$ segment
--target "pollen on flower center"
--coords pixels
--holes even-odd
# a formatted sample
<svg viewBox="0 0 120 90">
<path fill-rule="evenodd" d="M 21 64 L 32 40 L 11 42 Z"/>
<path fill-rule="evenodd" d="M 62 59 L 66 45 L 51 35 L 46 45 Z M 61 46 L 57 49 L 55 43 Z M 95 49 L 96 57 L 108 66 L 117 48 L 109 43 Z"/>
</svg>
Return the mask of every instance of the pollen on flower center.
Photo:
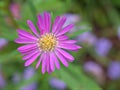
<svg viewBox="0 0 120 90">
<path fill-rule="evenodd" d="M 39 39 L 38 44 L 39 48 L 44 51 L 49 51 L 54 50 L 55 46 L 56 48 L 57 43 L 57 39 L 54 34 L 50 33 L 48 34 L 42 35 Z"/>
</svg>

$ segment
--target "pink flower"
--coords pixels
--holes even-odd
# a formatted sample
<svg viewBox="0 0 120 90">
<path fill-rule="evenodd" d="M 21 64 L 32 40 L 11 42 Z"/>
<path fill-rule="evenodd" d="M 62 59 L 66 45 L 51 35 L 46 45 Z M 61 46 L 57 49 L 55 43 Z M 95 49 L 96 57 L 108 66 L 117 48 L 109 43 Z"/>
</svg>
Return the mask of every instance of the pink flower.
<svg viewBox="0 0 120 90">
<path fill-rule="evenodd" d="M 23 60 L 25 60 L 25 66 L 29 66 L 30 65 L 38 58 L 38 61 L 36 65 L 36 67 L 37 69 L 42 61 L 42 73 L 44 74 L 46 72 L 50 73 L 54 71 L 56 66 L 57 69 L 60 69 L 60 64 L 58 60 L 59 59 L 62 63 L 63 65 L 67 67 L 68 66 L 68 62 L 72 62 L 74 59 L 75 58 L 66 51 L 66 50 L 70 50 L 75 51 L 81 48 L 81 47 L 75 44 L 77 42 L 74 40 L 68 40 L 68 36 L 65 35 L 68 31 L 74 27 L 74 25 L 73 24 L 69 24 L 68 26 L 63 27 L 64 24 L 66 20 L 66 18 L 64 15 L 63 17 L 57 16 L 51 28 L 51 17 L 49 13 L 45 12 L 43 16 L 39 15 L 38 16 L 38 23 L 37 23 L 40 33 L 38 32 L 33 24 L 29 19 L 27 22 L 27 23 L 29 27 L 33 33 L 34 34 L 31 34 L 23 30 L 19 29 L 17 30 L 19 38 L 15 40 L 16 43 L 23 44 L 27 44 L 18 48 L 18 51 L 22 53 L 23 57 Z"/>
<path fill-rule="evenodd" d="M 16 3 L 12 3 L 10 6 L 10 11 L 11 11 L 13 16 L 17 19 L 20 19 L 21 18 L 20 13 L 20 8 L 21 10 L 20 4 Z"/>
</svg>

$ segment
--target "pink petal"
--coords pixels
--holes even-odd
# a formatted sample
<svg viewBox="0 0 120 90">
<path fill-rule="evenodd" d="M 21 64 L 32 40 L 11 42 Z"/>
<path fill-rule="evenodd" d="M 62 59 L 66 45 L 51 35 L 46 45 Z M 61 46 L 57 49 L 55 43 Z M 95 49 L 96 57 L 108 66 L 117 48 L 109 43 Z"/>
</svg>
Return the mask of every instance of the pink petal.
<svg viewBox="0 0 120 90">
<path fill-rule="evenodd" d="M 65 40 L 69 38 L 68 36 L 63 35 L 56 38 L 59 40 Z"/>
<path fill-rule="evenodd" d="M 45 28 L 48 33 L 50 31 L 51 21 L 51 17 L 49 13 L 45 12 L 44 14 L 44 18 Z"/>
<path fill-rule="evenodd" d="M 59 46 L 57 47 L 63 48 L 69 50 L 77 50 L 81 48 L 80 46 L 72 44 L 59 44 Z"/>
<path fill-rule="evenodd" d="M 38 61 L 38 63 L 36 64 L 36 68 L 37 70 L 40 64 L 43 59 L 44 56 L 43 53 Z"/>
<path fill-rule="evenodd" d="M 20 34 L 18 34 L 18 37 L 21 39 L 30 39 Z"/>
<path fill-rule="evenodd" d="M 52 33 L 55 33 L 57 29 L 58 24 L 60 19 L 60 16 L 57 16 L 53 24 L 52 29 Z"/>
<path fill-rule="evenodd" d="M 28 60 L 25 62 L 25 66 L 28 66 L 32 64 L 37 58 L 40 54 L 41 53 L 38 53 L 36 54 Z"/>
<path fill-rule="evenodd" d="M 68 62 L 67 61 L 63 56 L 63 55 L 56 50 L 55 49 L 55 53 L 60 60 L 64 66 L 68 67 Z"/>
<path fill-rule="evenodd" d="M 57 26 L 55 34 L 59 33 L 59 32 L 63 26 L 66 20 L 66 16 L 63 16 Z"/>
<path fill-rule="evenodd" d="M 50 55 L 53 60 L 55 65 L 57 69 L 60 69 L 60 64 L 55 54 L 52 52 L 51 55 Z"/>
<path fill-rule="evenodd" d="M 67 59 L 71 62 L 74 60 L 74 57 L 65 51 L 61 49 L 57 48 L 57 49 L 59 52 L 60 53 Z"/>
<path fill-rule="evenodd" d="M 18 29 L 17 32 L 21 35 L 30 39 L 37 40 L 37 38 L 31 34 L 23 30 Z"/>
<path fill-rule="evenodd" d="M 45 26 L 43 22 L 43 19 L 41 15 L 38 15 L 38 27 L 40 31 L 40 35 L 42 35 L 44 33 L 45 27 L 44 29 Z"/>
<path fill-rule="evenodd" d="M 62 35 L 66 33 L 74 27 L 74 26 L 75 25 L 71 24 L 67 26 L 62 29 L 57 35 L 58 36 Z"/>
<path fill-rule="evenodd" d="M 46 58 L 46 56 L 45 53 L 42 61 L 42 73 L 44 74 L 46 71 L 46 67 L 47 63 Z"/>
<path fill-rule="evenodd" d="M 49 74 L 53 73 L 52 72 L 51 68 L 49 67 L 48 75 Z"/>
<path fill-rule="evenodd" d="M 65 41 L 61 41 L 59 42 L 64 44 L 66 43 L 67 44 L 72 44 L 76 43 L 76 40 L 63 40 Z"/>
<path fill-rule="evenodd" d="M 25 44 L 36 43 L 36 41 L 28 39 L 23 39 L 19 38 L 15 40 L 15 42 L 21 44 Z"/>
<path fill-rule="evenodd" d="M 36 36 L 39 37 L 38 33 L 33 23 L 31 22 L 33 21 L 27 20 L 27 23 L 29 27 Z"/>
<path fill-rule="evenodd" d="M 46 64 L 47 62 L 46 66 L 47 68 L 47 72 L 51 71 L 50 70 L 50 56 L 47 52 L 46 54 Z"/>
<path fill-rule="evenodd" d="M 36 49 L 32 49 L 28 51 L 24 51 L 24 53 L 22 50 L 21 54 L 24 56 L 36 51 L 38 51 L 37 47 Z"/>
<path fill-rule="evenodd" d="M 29 39 L 27 40 L 38 41 L 36 40 L 35 40 L 25 36 L 25 35 L 18 34 L 18 37 L 21 39 Z"/>
<path fill-rule="evenodd" d="M 55 70 L 54 65 L 54 56 L 52 55 L 54 55 L 51 51 L 50 56 L 50 67 L 53 72 Z"/>
<path fill-rule="evenodd" d="M 40 53 L 40 52 L 36 50 L 36 51 L 33 52 L 33 51 L 23 57 L 23 60 L 26 60 L 30 58 L 35 55 L 35 54 Z"/>
<path fill-rule="evenodd" d="M 22 55 L 26 55 L 33 51 L 35 51 L 39 49 L 37 48 L 29 48 L 31 49 L 27 49 L 23 51 L 18 51 L 21 52 Z"/>
<path fill-rule="evenodd" d="M 37 48 L 36 44 L 27 44 L 29 45 L 25 45 L 18 48 L 18 51 L 22 52 L 23 50 L 23 52 L 26 51 L 32 50 L 36 48 Z"/>
</svg>

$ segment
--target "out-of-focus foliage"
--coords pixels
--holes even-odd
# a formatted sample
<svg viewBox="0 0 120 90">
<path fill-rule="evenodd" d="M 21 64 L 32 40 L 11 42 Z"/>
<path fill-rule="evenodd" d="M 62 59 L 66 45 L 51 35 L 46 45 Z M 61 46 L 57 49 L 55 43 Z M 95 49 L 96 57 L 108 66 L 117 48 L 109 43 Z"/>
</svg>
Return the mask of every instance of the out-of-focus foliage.
<svg viewBox="0 0 120 90">
<path fill-rule="evenodd" d="M 3 38 L 8 42 L 3 46 L 4 41 L 0 39 L 0 90 L 31 90 L 30 88 L 35 88 L 33 90 L 59 90 L 62 88 L 61 90 L 120 90 L 120 75 L 119 71 L 120 69 L 120 65 L 113 62 L 120 63 L 120 51 L 119 53 L 120 47 L 119 43 L 120 41 L 120 0 L 0 0 L 0 38 Z M 52 22 L 57 15 L 66 15 L 71 22 L 74 22 L 76 26 L 73 30 L 66 34 L 71 38 L 77 40 L 79 45 L 83 46 L 79 51 L 74 53 L 70 52 L 75 58 L 75 61 L 69 65 L 68 69 L 62 65 L 60 70 L 56 70 L 52 74 L 48 74 L 42 75 L 41 72 L 41 67 L 37 70 L 33 70 L 34 72 L 30 71 L 30 72 L 26 73 L 27 68 L 24 66 L 24 62 L 21 55 L 17 50 L 18 44 L 14 43 L 14 39 L 18 37 L 17 36 L 16 29 L 20 28 L 26 30 L 30 31 L 26 23 L 27 20 L 32 20 L 37 28 L 37 15 L 42 14 L 45 10 L 52 14 Z M 50 81 L 51 78 L 58 79 L 53 86 Z M 28 68 L 35 68 L 36 61 Z M 77 15 L 77 19 L 76 16 L 73 21 L 72 20 L 72 15 Z M 34 74 L 30 76 L 31 72 Z M 30 77 L 27 80 L 26 77 Z M 111 74 L 111 72 L 114 73 L 115 74 Z M 58 81 L 60 80 L 64 82 Z"/>
</svg>

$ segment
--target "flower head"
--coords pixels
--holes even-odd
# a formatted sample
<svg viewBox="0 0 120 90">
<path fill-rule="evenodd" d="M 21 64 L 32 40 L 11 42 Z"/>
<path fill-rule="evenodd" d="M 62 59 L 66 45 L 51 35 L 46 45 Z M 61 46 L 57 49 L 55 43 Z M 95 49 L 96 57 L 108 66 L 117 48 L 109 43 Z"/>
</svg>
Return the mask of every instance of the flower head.
<svg viewBox="0 0 120 90">
<path fill-rule="evenodd" d="M 88 61 L 84 64 L 83 68 L 85 71 L 93 76 L 94 76 L 95 79 L 101 84 L 103 84 L 105 79 L 104 74 L 104 72 L 102 68 L 98 63 L 92 61 Z"/>
<path fill-rule="evenodd" d="M 93 47 L 96 43 L 97 41 L 97 37 L 92 33 L 90 32 L 87 32 L 83 33 L 83 34 L 78 36 L 78 41 L 83 43 L 87 43 L 89 45 L 93 45 Z"/>
<path fill-rule="evenodd" d="M 109 63 L 108 68 L 108 73 L 107 71 L 108 76 L 110 79 L 115 80 L 120 79 L 120 62 L 118 61 L 113 61 Z"/>
<path fill-rule="evenodd" d="M 42 71 L 43 75 L 46 71 L 49 73 L 53 72 L 55 69 L 55 65 L 57 69 L 60 69 L 60 65 L 58 59 L 62 62 L 63 65 L 67 67 L 68 66 L 68 62 L 72 62 L 74 59 L 75 58 L 66 51 L 67 50 L 71 50 L 75 51 L 82 47 L 75 44 L 77 42 L 74 40 L 68 40 L 68 36 L 65 35 L 68 31 L 74 27 L 74 25 L 72 24 L 70 24 L 64 27 L 63 26 L 66 20 L 66 18 L 65 16 L 59 17 L 61 16 L 57 16 L 51 28 L 51 17 L 49 13 L 45 12 L 43 16 L 39 15 L 38 16 L 38 23 L 37 23 L 39 30 L 39 32 L 38 32 L 33 24 L 29 19 L 27 22 L 27 23 L 29 27 L 33 33 L 34 34 L 32 34 L 20 29 L 17 30 L 19 38 L 15 40 L 16 43 L 25 44 L 27 44 L 18 48 L 18 51 L 22 53 L 23 57 L 23 60 L 26 60 L 25 65 L 25 66 L 29 66 L 30 65 L 38 58 L 38 61 L 36 67 L 37 69 L 42 61 Z"/>
<path fill-rule="evenodd" d="M 4 49 L 2 48 L 8 44 L 8 41 L 6 39 L 2 38 L 0 38 L 0 49 Z"/>
<path fill-rule="evenodd" d="M 2 72 L 0 72 L 0 89 L 5 87 L 6 83 L 4 76 L 3 77 Z"/>
<path fill-rule="evenodd" d="M 65 82 L 61 80 L 54 77 L 51 77 L 49 80 L 49 82 L 50 86 L 56 89 L 57 90 L 65 90 L 67 86 Z"/>
<path fill-rule="evenodd" d="M 100 38 L 97 42 L 95 48 L 96 53 L 100 56 L 104 56 L 103 57 L 107 55 L 112 47 L 112 44 L 110 40 L 105 38 Z"/>
<path fill-rule="evenodd" d="M 33 68 L 29 67 L 25 69 L 23 75 L 24 80 L 28 80 L 34 76 L 35 72 L 35 70 Z M 37 83 L 38 82 L 34 81 L 32 82 L 27 85 L 21 87 L 20 90 L 37 90 Z"/>
<path fill-rule="evenodd" d="M 120 41 L 120 25 L 118 28 L 117 35 Z"/>
</svg>

